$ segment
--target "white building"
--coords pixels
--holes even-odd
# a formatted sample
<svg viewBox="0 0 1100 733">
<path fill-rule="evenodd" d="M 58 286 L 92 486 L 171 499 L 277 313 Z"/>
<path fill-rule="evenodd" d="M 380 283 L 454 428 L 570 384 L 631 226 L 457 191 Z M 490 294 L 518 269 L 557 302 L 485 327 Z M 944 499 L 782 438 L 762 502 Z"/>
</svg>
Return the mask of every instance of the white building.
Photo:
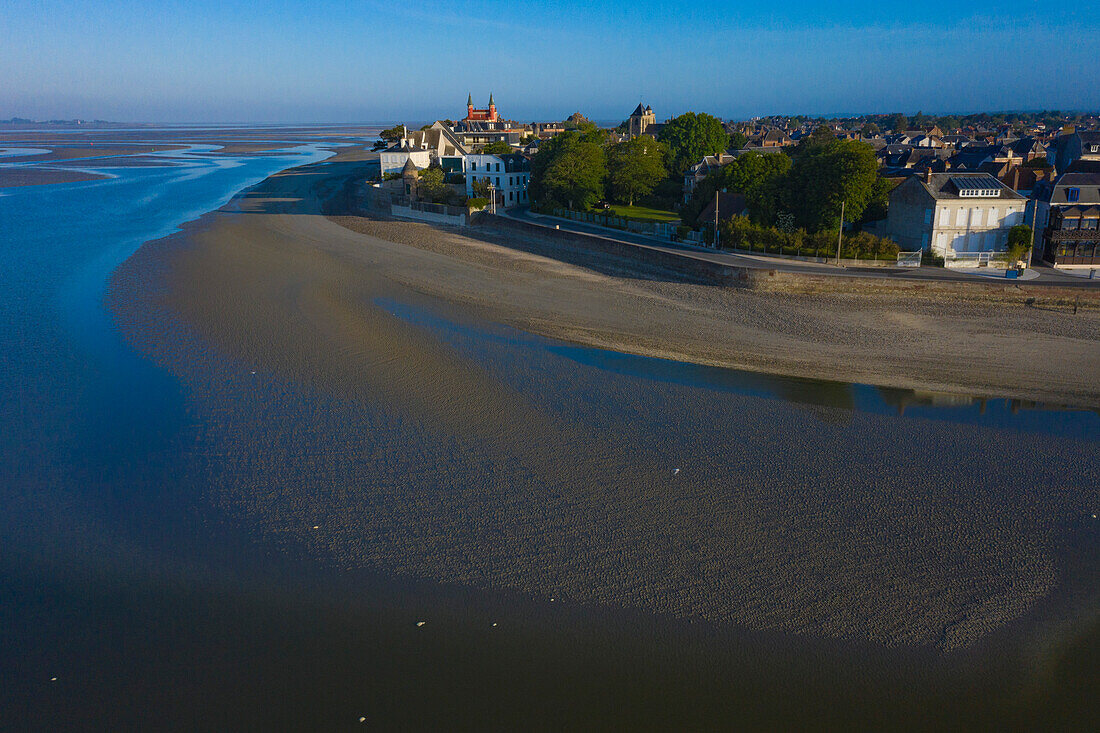
<svg viewBox="0 0 1100 733">
<path fill-rule="evenodd" d="M 928 173 L 921 176 L 910 177 L 891 192 L 885 234 L 906 251 L 929 250 L 940 256 L 962 253 L 999 251 L 1006 249 L 1008 233 L 1013 226 L 1024 223 L 1027 199 L 986 173 Z"/>
<path fill-rule="evenodd" d="M 520 153 L 495 155 L 487 154 L 469 154 L 465 158 L 466 195 L 472 198 L 476 196 L 474 185 L 480 181 L 486 181 L 496 193 L 497 205 L 503 207 L 512 207 L 529 203 L 528 188 L 530 177 L 530 160 Z"/>
<path fill-rule="evenodd" d="M 409 159 L 420 169 L 428 168 L 433 161 L 439 161 L 446 171 L 451 167 L 445 161 L 452 160 L 457 161 L 467 154 L 467 149 L 442 122 L 437 121 L 429 128 L 425 130 L 408 131 L 403 138 L 392 146 L 380 152 L 380 168 L 383 175 L 390 173 L 400 173 Z M 462 165 L 456 161 L 452 168 L 456 172 L 461 171 Z"/>
</svg>

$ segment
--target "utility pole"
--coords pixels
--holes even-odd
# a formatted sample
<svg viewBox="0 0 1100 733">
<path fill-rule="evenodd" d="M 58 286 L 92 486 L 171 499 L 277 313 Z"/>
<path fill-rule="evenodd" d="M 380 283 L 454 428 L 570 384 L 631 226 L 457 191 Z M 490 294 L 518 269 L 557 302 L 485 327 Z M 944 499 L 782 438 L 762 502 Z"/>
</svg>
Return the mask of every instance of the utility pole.
<svg viewBox="0 0 1100 733">
<path fill-rule="evenodd" d="M 840 225 L 838 232 L 838 240 L 836 264 L 839 268 L 840 264 L 840 260 L 842 237 L 844 218 L 845 201 L 842 200 L 841 216 Z"/>
<path fill-rule="evenodd" d="M 716 189 L 715 198 L 715 224 L 714 247 L 717 251 L 719 247 L 719 193 Z"/>
<path fill-rule="evenodd" d="M 1032 260 L 1035 247 L 1035 242 L 1037 234 L 1037 221 L 1039 200 L 1036 196 L 1032 198 L 1033 208 L 1032 235 L 1031 247 L 1028 252 L 1027 267 L 1030 270 L 1032 266 Z"/>
</svg>

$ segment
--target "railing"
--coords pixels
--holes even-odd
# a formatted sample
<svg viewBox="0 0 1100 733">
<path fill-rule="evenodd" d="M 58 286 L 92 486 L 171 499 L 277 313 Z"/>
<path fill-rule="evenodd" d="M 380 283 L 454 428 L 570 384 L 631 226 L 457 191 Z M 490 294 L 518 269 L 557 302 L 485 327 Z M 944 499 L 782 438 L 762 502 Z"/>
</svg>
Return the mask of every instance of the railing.
<svg viewBox="0 0 1100 733">
<path fill-rule="evenodd" d="M 1005 252 L 958 252 L 949 249 L 944 258 L 944 266 L 950 268 L 975 268 L 988 267 L 994 264 L 1007 264 L 1007 256 Z"/>
<path fill-rule="evenodd" d="M 898 267 L 921 267 L 922 261 L 922 251 L 914 251 L 912 252 L 898 252 L 897 255 L 896 263 Z"/>
<path fill-rule="evenodd" d="M 603 216 L 589 212 L 580 212 L 564 209 L 554 209 L 553 215 L 559 217 L 637 233 L 651 235 L 671 240 L 675 238 L 680 224 L 679 222 L 648 222 L 616 216 Z"/>
</svg>

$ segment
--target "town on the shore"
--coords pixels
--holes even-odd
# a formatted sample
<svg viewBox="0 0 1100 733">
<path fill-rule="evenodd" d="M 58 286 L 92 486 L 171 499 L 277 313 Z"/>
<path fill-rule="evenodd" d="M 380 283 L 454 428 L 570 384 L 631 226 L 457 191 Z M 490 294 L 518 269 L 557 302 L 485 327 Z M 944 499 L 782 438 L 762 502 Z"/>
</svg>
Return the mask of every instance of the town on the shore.
<svg viewBox="0 0 1100 733">
<path fill-rule="evenodd" d="M 887 114 L 832 119 L 776 116 L 735 122 L 692 111 L 660 122 L 653 108 L 641 103 L 616 127 L 600 127 L 578 113 L 556 122 L 520 122 L 504 118 L 491 94 L 485 107 L 476 106 L 470 94 L 463 118 L 440 120 L 415 130 L 402 124 L 383 131 L 375 144 L 380 160 L 377 188 L 386 190 L 411 218 L 461 216 L 485 209 L 497 213 L 524 206 L 544 217 L 558 217 L 695 245 L 800 259 L 833 259 L 965 267 L 1002 266 L 1011 277 L 1028 264 L 1091 270 L 1100 266 L 1100 116 L 1050 111 L 946 116 Z"/>
</svg>

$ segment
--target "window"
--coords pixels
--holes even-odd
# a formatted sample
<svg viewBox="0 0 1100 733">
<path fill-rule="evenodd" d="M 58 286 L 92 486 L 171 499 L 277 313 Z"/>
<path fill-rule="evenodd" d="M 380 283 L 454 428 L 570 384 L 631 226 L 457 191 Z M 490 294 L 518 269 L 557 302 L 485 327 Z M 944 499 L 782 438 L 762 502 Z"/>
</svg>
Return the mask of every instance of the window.
<svg viewBox="0 0 1100 733">
<path fill-rule="evenodd" d="M 924 221 L 925 225 L 931 224 L 932 220 L 933 210 L 929 209 L 925 211 Z"/>
<path fill-rule="evenodd" d="M 1079 199 L 1079 188 L 1066 188 L 1066 198 L 1068 202 L 1077 202 Z"/>
<path fill-rule="evenodd" d="M 476 172 L 477 168 L 477 162 L 472 160 L 471 165 L 471 170 Z"/>
<path fill-rule="evenodd" d="M 940 210 L 940 226 L 948 226 L 950 223 L 950 210 L 946 207 Z"/>
<path fill-rule="evenodd" d="M 499 189 L 501 186 L 501 179 L 500 177 L 496 177 L 496 187 Z"/>
<path fill-rule="evenodd" d="M 513 192 L 511 191 L 510 190 L 508 195 L 509 197 L 509 201 L 512 201 L 513 199 Z"/>
<path fill-rule="evenodd" d="M 967 209 L 963 208 L 956 209 L 956 217 L 955 226 L 958 227 L 965 226 L 966 222 L 967 213 Z"/>
<path fill-rule="evenodd" d="M 972 210 L 971 221 L 971 226 L 981 226 L 982 220 L 982 211 L 979 207 Z"/>
<path fill-rule="evenodd" d="M 513 177 L 510 176 L 508 179 L 508 184 L 509 186 L 513 186 L 514 185 L 513 181 Z"/>
<path fill-rule="evenodd" d="M 500 171 L 500 164 L 499 162 L 495 164 L 495 171 L 498 172 Z"/>
</svg>

